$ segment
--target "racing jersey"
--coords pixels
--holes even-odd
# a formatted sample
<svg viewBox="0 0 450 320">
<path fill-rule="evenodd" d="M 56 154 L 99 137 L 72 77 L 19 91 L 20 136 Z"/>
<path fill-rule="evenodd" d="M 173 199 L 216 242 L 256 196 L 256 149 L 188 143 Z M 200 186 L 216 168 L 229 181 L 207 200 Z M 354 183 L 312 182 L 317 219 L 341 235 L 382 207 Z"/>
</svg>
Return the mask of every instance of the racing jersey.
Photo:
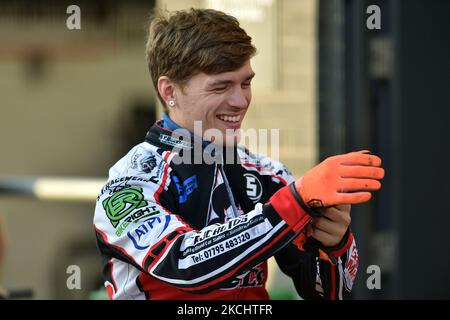
<svg viewBox="0 0 450 320">
<path fill-rule="evenodd" d="M 111 299 L 269 299 L 266 284 L 268 274 L 267 259 L 274 256 L 281 270 L 291 277 L 300 296 L 312 299 L 344 299 L 350 292 L 357 272 L 358 256 L 352 233 L 348 231 L 340 245 L 324 253 L 324 248 L 310 246 L 304 232 L 311 218 L 297 201 L 289 186 L 295 179 L 284 165 L 267 157 L 253 153 L 241 146 L 230 148 L 211 148 L 212 144 L 196 143 L 189 135 L 177 134 L 168 125 L 170 120 L 166 115 L 164 120 L 157 121 L 148 132 L 143 142 L 134 147 L 109 170 L 109 178 L 98 195 L 94 218 L 94 225 L 98 248 L 102 256 L 106 291 Z M 197 160 L 198 150 L 204 156 L 214 157 L 215 161 Z"/>
</svg>

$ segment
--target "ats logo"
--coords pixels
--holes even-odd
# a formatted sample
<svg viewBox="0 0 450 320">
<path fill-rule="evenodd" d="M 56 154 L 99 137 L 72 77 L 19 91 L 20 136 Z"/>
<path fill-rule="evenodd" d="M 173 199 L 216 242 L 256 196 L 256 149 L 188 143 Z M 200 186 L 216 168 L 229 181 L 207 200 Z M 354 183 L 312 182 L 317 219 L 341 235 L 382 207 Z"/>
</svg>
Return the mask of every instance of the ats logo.
<svg viewBox="0 0 450 320">
<path fill-rule="evenodd" d="M 160 237 L 167 228 L 171 219 L 170 215 L 166 215 L 162 217 L 158 216 L 152 217 L 143 221 L 138 227 L 133 230 L 128 232 L 127 235 L 130 239 L 136 249 L 140 250 L 144 250 L 150 247 L 153 238 L 154 243 L 158 242 Z M 157 230 L 159 229 L 162 231 L 152 231 L 158 234 L 154 237 L 148 237 L 148 234 L 153 230 Z M 162 226 L 163 222 L 165 224 Z"/>
</svg>

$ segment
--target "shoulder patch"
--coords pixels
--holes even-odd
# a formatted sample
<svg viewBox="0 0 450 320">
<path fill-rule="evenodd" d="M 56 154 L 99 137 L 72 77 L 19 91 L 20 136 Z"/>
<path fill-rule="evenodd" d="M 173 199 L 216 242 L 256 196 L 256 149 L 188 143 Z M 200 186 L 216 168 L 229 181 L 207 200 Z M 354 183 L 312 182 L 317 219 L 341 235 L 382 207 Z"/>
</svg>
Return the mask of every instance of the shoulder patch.
<svg viewBox="0 0 450 320">
<path fill-rule="evenodd" d="M 102 201 L 102 205 L 108 218 L 113 226 L 114 228 L 118 225 L 121 220 L 137 209 L 147 206 L 147 201 L 144 200 L 143 189 L 139 187 L 130 187 L 122 190 L 113 194 L 113 195 L 106 198 Z"/>
</svg>

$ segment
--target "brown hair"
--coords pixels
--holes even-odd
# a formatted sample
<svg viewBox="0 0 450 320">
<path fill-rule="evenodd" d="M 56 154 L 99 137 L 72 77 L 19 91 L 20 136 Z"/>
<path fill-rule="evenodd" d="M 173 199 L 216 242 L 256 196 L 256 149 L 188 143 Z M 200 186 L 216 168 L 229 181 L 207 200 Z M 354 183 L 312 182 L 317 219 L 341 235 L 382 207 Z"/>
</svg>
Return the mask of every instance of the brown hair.
<svg viewBox="0 0 450 320">
<path fill-rule="evenodd" d="M 241 28 L 237 19 L 222 12 L 210 9 L 193 9 L 177 11 L 170 14 L 160 10 L 156 11 L 150 24 L 146 48 L 146 57 L 151 77 L 159 98 L 166 109 L 165 103 L 158 92 L 157 83 L 160 76 L 166 76 L 176 83 L 182 86 L 193 76 L 198 73 L 214 74 L 237 70 L 248 60 L 255 55 L 256 49 L 251 42 L 251 37 Z"/>
</svg>

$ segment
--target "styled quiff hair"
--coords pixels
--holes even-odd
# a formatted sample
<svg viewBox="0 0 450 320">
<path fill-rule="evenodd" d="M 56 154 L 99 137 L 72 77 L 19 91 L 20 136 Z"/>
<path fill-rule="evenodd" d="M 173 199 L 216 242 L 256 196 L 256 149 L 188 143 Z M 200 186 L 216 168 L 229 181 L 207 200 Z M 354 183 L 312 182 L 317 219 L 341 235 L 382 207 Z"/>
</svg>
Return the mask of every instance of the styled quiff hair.
<svg viewBox="0 0 450 320">
<path fill-rule="evenodd" d="M 154 13 L 149 28 L 148 37 L 146 47 L 146 57 L 151 77 L 159 98 L 165 108 L 165 103 L 159 94 L 157 84 L 159 77 L 166 76 L 179 85 L 183 87 L 191 77 L 201 72 L 208 74 L 216 74 L 236 70 L 256 54 L 256 49 L 251 42 L 252 38 L 241 28 L 237 19 L 222 12 L 210 9 L 193 9 L 171 12 L 159 10 Z"/>
</svg>

